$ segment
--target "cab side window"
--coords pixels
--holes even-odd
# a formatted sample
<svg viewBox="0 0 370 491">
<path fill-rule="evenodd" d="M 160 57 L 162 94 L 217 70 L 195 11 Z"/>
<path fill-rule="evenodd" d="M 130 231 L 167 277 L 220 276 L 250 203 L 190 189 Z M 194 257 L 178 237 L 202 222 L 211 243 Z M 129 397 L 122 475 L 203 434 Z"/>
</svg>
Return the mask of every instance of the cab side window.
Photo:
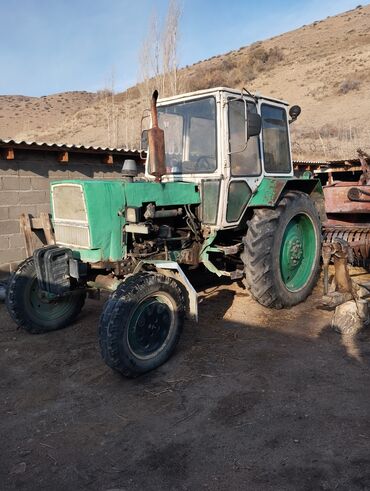
<svg viewBox="0 0 370 491">
<path fill-rule="evenodd" d="M 277 107 L 263 104 L 261 108 L 262 126 L 262 134 L 264 158 L 264 163 L 265 171 L 269 173 L 289 173 L 291 170 L 291 163 L 289 147 L 288 130 L 288 126 L 286 112 L 284 109 Z"/>
<path fill-rule="evenodd" d="M 231 100 L 229 103 L 228 115 L 229 119 L 229 144 L 230 158 L 231 172 L 232 176 L 253 176 L 260 175 L 261 171 L 261 165 L 258 136 L 251 137 L 246 144 L 245 139 L 245 123 L 244 102 L 241 100 Z M 247 102 L 248 112 L 257 112 L 255 104 Z"/>
</svg>

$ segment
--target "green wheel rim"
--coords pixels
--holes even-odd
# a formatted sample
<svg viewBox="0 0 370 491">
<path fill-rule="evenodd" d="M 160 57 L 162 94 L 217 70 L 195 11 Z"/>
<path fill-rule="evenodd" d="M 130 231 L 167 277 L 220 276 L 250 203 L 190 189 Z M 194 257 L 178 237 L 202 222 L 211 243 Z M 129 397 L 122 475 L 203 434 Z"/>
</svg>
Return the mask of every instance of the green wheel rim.
<svg viewBox="0 0 370 491">
<path fill-rule="evenodd" d="M 167 345 L 175 324 L 175 319 L 173 303 L 169 297 L 164 293 L 160 293 L 143 299 L 136 307 L 130 317 L 128 322 L 127 333 L 128 344 L 131 351 L 136 357 L 144 360 L 152 358 L 158 355 Z"/>
<path fill-rule="evenodd" d="M 308 215 L 301 213 L 293 217 L 288 224 L 283 235 L 280 252 L 280 272 L 284 284 L 289 291 L 297 291 L 303 288 L 311 278 L 317 254 L 316 233 L 314 225 L 311 219 Z"/>
<path fill-rule="evenodd" d="M 51 325 L 55 322 L 68 315 L 74 306 L 75 300 L 74 296 L 68 296 L 54 299 L 48 298 L 46 293 L 42 292 L 39 287 L 37 278 L 35 277 L 31 279 L 26 288 L 25 295 L 25 308 L 30 318 L 35 322 L 41 325 Z"/>
</svg>

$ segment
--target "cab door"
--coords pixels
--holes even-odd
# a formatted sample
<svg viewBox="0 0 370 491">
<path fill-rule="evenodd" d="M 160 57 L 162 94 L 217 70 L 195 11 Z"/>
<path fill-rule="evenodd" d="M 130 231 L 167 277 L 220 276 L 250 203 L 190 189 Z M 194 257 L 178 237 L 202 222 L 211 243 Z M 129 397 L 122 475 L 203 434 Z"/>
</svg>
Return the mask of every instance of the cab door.
<svg viewBox="0 0 370 491">
<path fill-rule="evenodd" d="M 223 228 L 234 227 L 238 225 L 242 217 L 250 199 L 262 178 L 261 152 L 259 136 L 253 136 L 246 142 L 245 104 L 246 102 L 248 111 L 257 113 L 256 104 L 252 101 L 244 101 L 242 98 L 234 99 L 229 98 L 227 106 L 228 142 L 228 156 L 229 178 L 226 191 L 223 221 Z"/>
</svg>

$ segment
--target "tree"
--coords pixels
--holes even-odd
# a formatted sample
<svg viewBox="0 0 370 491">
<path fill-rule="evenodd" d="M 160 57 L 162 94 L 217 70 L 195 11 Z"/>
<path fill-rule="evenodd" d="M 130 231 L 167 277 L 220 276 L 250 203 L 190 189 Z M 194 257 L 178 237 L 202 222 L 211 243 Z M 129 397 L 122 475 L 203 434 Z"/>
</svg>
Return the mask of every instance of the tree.
<svg viewBox="0 0 370 491">
<path fill-rule="evenodd" d="M 181 8 L 177 0 L 170 0 L 162 34 L 162 82 L 162 91 L 168 95 L 174 95 L 177 93 L 178 85 L 178 57 L 177 53 L 179 33 L 179 21 L 182 13 Z"/>
<path fill-rule="evenodd" d="M 178 51 L 179 23 L 182 12 L 182 10 L 177 0 L 169 0 L 167 11 L 164 21 L 160 23 L 155 10 L 150 18 L 147 34 L 142 43 L 139 54 L 139 78 L 142 84 L 142 92 L 145 92 L 145 98 L 155 87 L 161 91 L 161 95 L 175 95 L 178 90 Z"/>
</svg>

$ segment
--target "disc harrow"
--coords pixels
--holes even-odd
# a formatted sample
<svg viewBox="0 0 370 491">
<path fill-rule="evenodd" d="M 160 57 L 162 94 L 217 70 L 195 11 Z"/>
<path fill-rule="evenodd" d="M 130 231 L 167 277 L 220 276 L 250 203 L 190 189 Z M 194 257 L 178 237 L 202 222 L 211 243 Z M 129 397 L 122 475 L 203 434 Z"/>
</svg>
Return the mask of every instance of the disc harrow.
<svg viewBox="0 0 370 491">
<path fill-rule="evenodd" d="M 351 226 L 324 226 L 323 231 L 323 236 L 324 244 L 332 243 L 336 239 L 341 239 L 347 242 L 353 252 L 353 264 L 360 265 L 367 265 L 370 261 L 370 226 Z"/>
</svg>

